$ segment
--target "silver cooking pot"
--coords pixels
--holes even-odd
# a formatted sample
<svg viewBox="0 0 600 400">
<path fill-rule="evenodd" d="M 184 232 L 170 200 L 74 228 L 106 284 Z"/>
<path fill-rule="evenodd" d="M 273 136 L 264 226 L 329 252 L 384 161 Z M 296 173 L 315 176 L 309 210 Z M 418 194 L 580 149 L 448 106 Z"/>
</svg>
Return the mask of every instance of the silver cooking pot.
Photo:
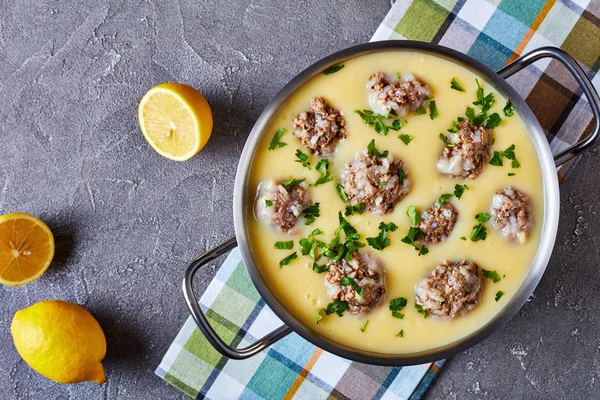
<svg viewBox="0 0 600 400">
<path fill-rule="evenodd" d="M 238 166 L 234 192 L 234 211 L 235 236 L 193 261 L 187 269 L 183 283 L 183 291 L 186 303 L 195 322 L 214 348 L 229 359 L 244 359 L 250 357 L 293 332 L 326 351 L 351 360 L 370 364 L 396 366 L 401 365 L 414 365 L 446 358 L 475 345 L 504 324 L 523 306 L 538 284 L 550 259 L 558 227 L 559 213 L 559 190 L 556 168 L 592 146 L 600 136 L 600 98 L 582 69 L 574 59 L 559 48 L 545 47 L 533 51 L 496 72 L 469 56 L 441 46 L 415 41 L 383 41 L 360 45 L 343 50 L 327 57 L 308 67 L 288 83 L 268 104 L 256 122 L 247 140 Z M 356 349 L 338 343 L 314 331 L 290 313 L 270 289 L 263 277 L 250 249 L 246 221 L 252 208 L 246 203 L 250 193 L 255 190 L 246 186 L 254 152 L 272 117 L 295 90 L 329 67 L 362 55 L 395 50 L 413 51 L 432 55 L 451 61 L 481 76 L 506 98 L 510 98 L 515 108 L 523 119 L 536 150 L 542 173 L 545 210 L 540 244 L 526 276 L 518 291 L 504 309 L 484 325 L 467 336 L 448 344 L 424 351 L 402 354 L 380 353 Z M 237 246 L 240 247 L 245 266 L 256 288 L 269 307 L 285 324 L 247 347 L 236 349 L 225 343 L 211 327 L 200 307 L 193 288 L 193 278 L 198 269 Z M 586 138 L 553 156 L 540 124 L 527 104 L 505 80 L 532 63 L 543 58 L 553 58 L 562 63 L 575 78 L 589 103 L 595 120 L 593 132 Z"/>
</svg>

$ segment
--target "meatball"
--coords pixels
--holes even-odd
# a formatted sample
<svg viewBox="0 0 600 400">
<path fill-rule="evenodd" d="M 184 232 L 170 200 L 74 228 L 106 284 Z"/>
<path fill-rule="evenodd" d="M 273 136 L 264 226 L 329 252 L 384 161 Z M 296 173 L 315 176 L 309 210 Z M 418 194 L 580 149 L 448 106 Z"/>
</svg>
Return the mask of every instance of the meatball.
<svg viewBox="0 0 600 400">
<path fill-rule="evenodd" d="M 384 214 L 393 211 L 395 204 L 404 198 L 410 191 L 411 182 L 407 170 L 402 161 L 390 155 L 380 158 L 369 154 L 365 151 L 347 164 L 341 174 L 341 182 L 352 205 L 363 204 L 366 210 L 375 214 Z"/>
<path fill-rule="evenodd" d="M 348 262 L 345 258 L 335 262 L 328 263 L 329 270 L 325 279 L 325 285 L 327 289 L 328 296 L 333 300 L 339 300 L 347 302 L 349 311 L 353 314 L 367 313 L 373 308 L 380 304 L 386 292 L 385 275 L 385 269 L 380 265 L 376 259 L 366 254 L 356 252 Z M 341 280 L 345 277 L 349 277 L 353 280 L 363 292 L 361 296 L 352 285 L 340 285 Z"/>
<path fill-rule="evenodd" d="M 326 158 L 333 156 L 334 151 L 338 142 L 346 138 L 345 120 L 341 112 L 330 106 L 327 103 L 323 98 L 320 97 L 311 99 L 311 106 L 308 111 L 300 113 L 292 122 L 295 129 L 295 134 L 301 141 L 303 145 L 313 153 Z"/>
<path fill-rule="evenodd" d="M 445 241 L 452 232 L 457 219 L 458 213 L 456 209 L 452 204 L 445 202 L 439 209 L 433 206 L 421 213 L 421 221 L 418 227 L 423 231 L 423 235 L 420 239 L 421 242 L 434 244 L 436 243 Z"/>
<path fill-rule="evenodd" d="M 369 97 L 369 104 L 374 112 L 383 115 L 387 115 L 392 108 L 400 118 L 404 118 L 410 111 L 414 111 L 424 103 L 426 95 L 430 96 L 430 90 L 427 84 L 416 78 L 410 74 L 405 74 L 403 79 L 392 82 L 388 81 L 383 72 L 377 72 L 370 77 L 366 87 L 371 90 Z"/>
<path fill-rule="evenodd" d="M 416 286 L 416 303 L 431 315 L 452 318 L 465 314 L 477 306 L 481 299 L 484 280 L 484 275 L 482 269 L 472 261 L 464 260 L 455 264 L 445 261 L 438 265 L 431 275 L 420 281 Z"/>
<path fill-rule="evenodd" d="M 509 187 L 499 191 L 494 195 L 490 212 L 492 219 L 492 225 L 501 231 L 502 235 L 511 242 L 519 244 L 525 242 L 534 224 L 530 200 L 528 196 L 522 192 L 513 188 Z"/>
<path fill-rule="evenodd" d="M 310 204 L 310 199 L 308 191 L 308 185 L 304 182 L 285 187 L 282 181 L 278 183 L 262 183 L 259 187 L 259 195 L 255 207 L 255 212 L 257 217 L 271 223 L 274 226 L 280 231 L 286 233 L 292 233 L 291 231 L 294 227 L 298 218 L 301 214 Z"/>
<path fill-rule="evenodd" d="M 480 174 L 487 163 L 490 156 L 490 142 L 491 130 L 481 126 L 473 126 L 469 120 L 465 119 L 458 123 L 458 132 L 449 134 L 448 141 L 451 145 L 444 148 L 440 158 L 437 163 L 437 169 L 440 174 L 447 175 L 453 178 L 459 178 L 474 179 Z"/>
</svg>

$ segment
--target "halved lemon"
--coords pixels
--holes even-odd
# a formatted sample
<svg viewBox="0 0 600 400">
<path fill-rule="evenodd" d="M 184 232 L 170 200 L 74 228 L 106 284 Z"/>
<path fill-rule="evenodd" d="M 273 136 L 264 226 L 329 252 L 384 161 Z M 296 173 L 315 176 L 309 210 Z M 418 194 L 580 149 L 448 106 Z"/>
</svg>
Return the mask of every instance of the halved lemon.
<svg viewBox="0 0 600 400">
<path fill-rule="evenodd" d="M 23 285 L 39 278 L 48 268 L 54 256 L 55 246 L 53 234 L 46 224 L 36 217 L 23 213 L 13 213 L 0 216 L 0 283 L 11 286 Z"/>
<path fill-rule="evenodd" d="M 188 85 L 177 83 L 164 83 L 150 89 L 144 96 L 140 102 L 138 110 L 138 116 L 141 129 L 144 136 L 150 145 L 161 155 L 169 159 L 177 161 L 184 161 L 195 155 L 204 147 L 210 136 L 213 124 L 212 113 L 208 103 L 201 93 Z"/>
</svg>

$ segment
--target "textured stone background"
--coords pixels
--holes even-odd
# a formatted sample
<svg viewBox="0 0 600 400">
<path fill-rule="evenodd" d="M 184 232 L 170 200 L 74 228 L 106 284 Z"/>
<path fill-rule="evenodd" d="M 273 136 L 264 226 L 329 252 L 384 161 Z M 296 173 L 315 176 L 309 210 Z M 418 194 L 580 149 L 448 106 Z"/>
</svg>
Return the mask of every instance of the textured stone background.
<svg viewBox="0 0 600 400">
<path fill-rule="evenodd" d="M 0 287 L 0 392 L 4 398 L 67 399 L 185 398 L 152 373 L 187 315 L 179 288 L 184 269 L 189 260 L 233 234 L 231 209 L 234 173 L 247 133 L 266 102 L 296 73 L 318 59 L 338 49 L 367 41 L 389 8 L 389 1 L 308 1 L 247 0 L 231 2 L 182 0 L 148 1 L 73 1 L 0 0 L 0 212 L 23 211 L 43 217 L 57 235 L 57 258 L 47 273 L 37 282 L 18 288 Z M 598 255 L 600 249 L 597 174 L 600 167 L 600 151 L 586 153 L 571 179 L 561 187 L 561 223 L 554 256 L 534 297 L 511 323 L 488 340 L 451 360 L 429 395 L 433 398 L 598 398 L 600 374 Z M 56 385 L 35 373 L 18 357 L 10 338 L 9 325 L 14 311 L 50 297 L 78 302 L 97 316 L 108 337 L 108 354 L 104 364 L 108 375 L 107 384 Z M 185 163 L 169 162 L 150 149 L 139 132 L 136 115 L 137 103 L 148 87 L 171 80 L 189 83 L 204 92 L 213 109 L 216 122 L 212 139 L 200 155 Z M 215 270 L 204 271 L 201 288 L 208 283 Z"/>
</svg>

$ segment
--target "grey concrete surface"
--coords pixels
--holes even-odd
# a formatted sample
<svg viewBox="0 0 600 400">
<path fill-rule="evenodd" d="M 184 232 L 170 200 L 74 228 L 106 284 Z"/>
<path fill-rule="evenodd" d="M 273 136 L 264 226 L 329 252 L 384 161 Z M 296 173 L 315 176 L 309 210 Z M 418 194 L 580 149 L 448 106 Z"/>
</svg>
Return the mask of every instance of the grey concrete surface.
<svg viewBox="0 0 600 400">
<path fill-rule="evenodd" d="M 232 235 L 232 188 L 237 161 L 249 129 L 267 101 L 295 74 L 319 58 L 344 47 L 367 41 L 386 13 L 390 2 L 244 0 L 235 2 L 180 0 L 130 1 L 0 0 L 0 212 L 24 211 L 43 217 L 57 235 L 56 260 L 41 280 L 18 288 L 0 287 L 0 392 L 5 399 L 151 399 L 186 398 L 152 373 L 187 315 L 179 288 L 183 270 L 191 258 Z M 600 354 L 597 265 L 599 259 L 598 178 L 600 151 L 586 154 L 572 177 L 562 188 L 561 223 L 555 252 L 547 272 L 534 297 L 511 323 L 486 341 L 449 362 L 428 398 L 599 398 Z M 106 384 L 57 385 L 31 371 L 14 350 L 8 328 L 14 311 L 50 297 L 64 299 L 83 305 L 96 316 L 107 334 Z M 216 118 L 213 137 L 198 157 L 181 164 L 162 159 L 145 142 L 137 126 L 136 105 L 147 89 L 166 80 L 191 84 L 206 94 Z M 210 268 L 201 274 L 199 288 L 204 288 L 215 272 Z"/>
</svg>

